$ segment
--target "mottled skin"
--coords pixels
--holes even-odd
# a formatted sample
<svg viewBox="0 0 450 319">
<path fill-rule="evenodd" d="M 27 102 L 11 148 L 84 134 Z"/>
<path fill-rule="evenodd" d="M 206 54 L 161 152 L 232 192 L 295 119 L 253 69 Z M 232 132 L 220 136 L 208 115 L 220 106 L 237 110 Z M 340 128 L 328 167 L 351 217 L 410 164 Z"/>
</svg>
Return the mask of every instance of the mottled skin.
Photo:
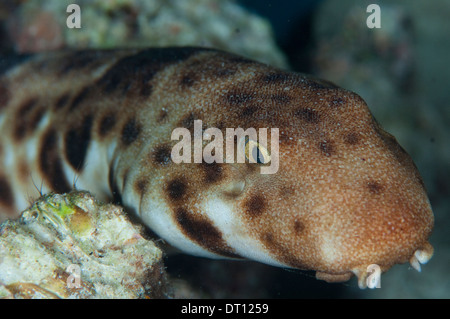
<svg viewBox="0 0 450 319">
<path fill-rule="evenodd" d="M 122 202 L 127 209 L 138 214 L 153 231 L 173 245 L 188 253 L 210 257 L 248 258 L 277 266 L 316 270 L 318 278 L 330 281 L 344 281 L 357 274 L 361 288 L 365 286 L 368 264 L 378 264 L 383 272 L 395 264 L 410 261 L 415 268 L 432 257 L 432 247 L 427 241 L 433 226 L 433 214 L 420 176 L 411 159 L 391 135 L 382 130 L 371 114 L 365 102 L 356 94 L 308 76 L 284 71 L 220 51 L 192 48 L 167 48 L 141 50 L 87 51 L 48 54 L 7 69 L 0 80 L 0 208 L 3 214 L 14 217 L 42 192 L 68 192 L 74 184 L 79 189 L 88 189 L 102 199 L 110 197 Z M 276 174 L 262 175 L 257 164 L 176 164 L 171 161 L 171 131 L 177 127 L 192 128 L 195 119 L 203 120 L 203 128 L 280 128 L 280 167 Z"/>
</svg>

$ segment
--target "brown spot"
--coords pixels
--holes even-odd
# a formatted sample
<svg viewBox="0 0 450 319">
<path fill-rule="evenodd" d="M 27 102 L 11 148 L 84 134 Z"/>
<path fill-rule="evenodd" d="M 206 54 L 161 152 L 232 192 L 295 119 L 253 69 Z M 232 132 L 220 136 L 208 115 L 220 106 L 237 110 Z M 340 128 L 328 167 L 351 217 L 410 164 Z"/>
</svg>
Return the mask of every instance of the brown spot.
<svg viewBox="0 0 450 319">
<path fill-rule="evenodd" d="M 153 153 L 153 158 L 154 162 L 160 165 L 166 165 L 170 163 L 171 163 L 171 148 L 167 145 L 160 145 L 156 147 L 154 152 Z"/>
<path fill-rule="evenodd" d="M 124 66 L 122 64 L 120 60 L 119 62 L 112 66 L 96 83 L 102 87 L 103 87 L 104 92 L 108 94 L 113 92 L 118 89 L 119 85 L 123 82 L 123 76 L 124 78 L 123 70 Z M 132 76 L 131 74 L 128 76 Z"/>
<path fill-rule="evenodd" d="M 375 194 L 380 194 L 383 190 L 384 189 L 383 185 L 382 185 L 375 181 L 370 181 L 367 183 L 367 187 L 370 193 Z"/>
<path fill-rule="evenodd" d="M 166 191 L 168 195 L 171 200 L 176 201 L 181 200 L 187 192 L 187 186 L 183 179 L 177 178 L 169 182 L 166 188 Z"/>
<path fill-rule="evenodd" d="M 27 124 L 24 118 L 20 120 L 17 120 L 14 126 L 13 134 L 14 138 L 16 141 L 20 141 L 26 136 L 27 130 Z"/>
<path fill-rule="evenodd" d="M 194 121 L 199 119 L 197 115 L 194 113 L 192 112 L 182 118 L 177 127 L 182 127 L 186 128 L 192 133 L 193 133 L 194 127 Z"/>
<path fill-rule="evenodd" d="M 233 74 L 237 71 L 236 65 L 226 60 L 225 61 L 220 57 L 216 57 L 214 58 L 195 60 L 191 62 L 184 66 L 186 70 L 182 75 L 179 82 L 181 87 L 190 87 L 194 85 L 203 79 L 211 79 L 216 80 L 219 78 L 224 78 Z"/>
<path fill-rule="evenodd" d="M 127 146 L 133 143 L 138 137 L 141 131 L 141 128 L 137 121 L 133 118 L 132 118 L 125 124 L 122 130 L 121 138 L 122 142 L 125 146 Z"/>
<path fill-rule="evenodd" d="M 87 86 L 80 91 L 79 92 L 72 101 L 71 105 L 70 103 L 69 112 L 70 112 L 74 110 L 86 99 L 89 94 L 91 90 L 91 86 Z"/>
<path fill-rule="evenodd" d="M 69 192 L 71 188 L 65 179 L 64 173 L 61 160 L 59 156 L 58 145 L 58 135 L 54 129 L 50 129 L 44 134 L 40 148 L 39 155 L 39 166 L 41 170 L 43 177 L 44 175 L 53 191 L 57 193 L 64 193 Z"/>
<path fill-rule="evenodd" d="M 190 72 L 189 73 L 185 75 L 181 78 L 180 85 L 184 87 L 191 87 L 196 81 L 196 75 Z"/>
<path fill-rule="evenodd" d="M 266 208 L 266 204 L 265 199 L 262 195 L 254 195 L 249 197 L 249 199 L 245 201 L 244 205 L 246 213 L 252 217 L 256 217 L 262 215 Z"/>
<path fill-rule="evenodd" d="M 139 194 L 141 194 L 141 196 L 146 192 L 148 185 L 148 179 L 149 178 L 145 177 L 137 180 L 134 184 L 134 190 Z"/>
<path fill-rule="evenodd" d="M 211 163 L 202 162 L 202 167 L 204 171 L 204 179 L 207 184 L 210 184 L 215 183 L 221 180 L 223 176 L 223 168 L 220 164 L 216 163 L 215 162 Z"/>
<path fill-rule="evenodd" d="M 332 107 L 340 107 L 344 105 L 345 105 L 346 101 L 340 97 L 336 96 L 334 96 L 330 102 L 329 100 L 329 106 Z"/>
<path fill-rule="evenodd" d="M 271 99 L 275 102 L 282 104 L 286 104 L 290 102 L 291 101 L 291 97 L 285 94 L 275 94 L 271 96 Z"/>
<path fill-rule="evenodd" d="M 116 118 L 114 114 L 112 113 L 110 113 L 105 115 L 101 118 L 98 130 L 98 133 L 100 137 L 105 137 L 114 127 L 116 123 Z"/>
<path fill-rule="evenodd" d="M 167 117 L 168 115 L 168 111 L 164 109 L 162 109 L 159 113 L 157 118 L 157 122 L 160 123 L 164 121 Z"/>
<path fill-rule="evenodd" d="M 243 117 L 249 117 L 253 116 L 254 113 L 257 112 L 258 108 L 257 106 L 247 106 L 249 107 L 245 107 L 242 109 L 242 113 L 241 113 Z"/>
<path fill-rule="evenodd" d="M 236 73 L 236 70 L 234 69 L 223 68 L 219 68 L 215 70 L 214 75 L 218 78 L 223 78 L 232 75 Z"/>
<path fill-rule="evenodd" d="M 319 123 L 320 118 L 318 113 L 314 110 L 312 110 L 309 108 L 300 108 L 293 114 L 298 117 L 303 121 L 304 121 L 308 123 L 316 124 Z"/>
<path fill-rule="evenodd" d="M 360 138 L 359 134 L 355 133 L 356 132 L 352 132 L 344 136 L 344 142 L 350 145 L 355 145 L 359 143 Z"/>
<path fill-rule="evenodd" d="M 0 203 L 4 206 L 9 208 L 13 208 L 14 204 L 14 201 L 13 192 L 5 176 L 0 176 L 0 195 L 1 193 L 0 199 Z"/>
<path fill-rule="evenodd" d="M 130 79 L 134 79 L 135 83 L 139 83 L 141 86 L 139 93 L 149 96 L 151 89 L 150 82 L 156 73 L 168 65 L 183 61 L 188 58 L 193 54 L 200 51 L 201 49 L 185 47 L 176 49 L 172 48 L 155 48 L 142 50 L 135 54 L 122 58 L 114 65 L 100 78 L 98 82 L 103 88 L 106 93 L 111 93 L 119 89 L 124 93 L 130 89 Z"/>
<path fill-rule="evenodd" d="M 66 93 L 66 94 L 61 95 L 56 101 L 55 104 L 55 109 L 62 109 L 63 107 L 67 105 L 68 101 L 69 101 L 70 95 Z"/>
<path fill-rule="evenodd" d="M 189 238 L 196 242 L 196 243 L 210 251 L 223 256 L 234 258 L 239 258 L 231 247 L 228 246 L 222 237 L 222 233 L 213 225 L 211 221 L 204 217 L 194 215 L 183 208 L 178 208 L 175 213 L 175 218 L 183 233 Z"/>
<path fill-rule="evenodd" d="M 9 90 L 4 81 L 0 81 L 0 110 L 5 107 L 6 107 L 9 102 L 10 99 L 10 95 Z"/>
<path fill-rule="evenodd" d="M 295 220 L 294 223 L 294 232 L 297 234 L 301 233 L 305 228 L 304 224 L 300 221 L 299 220 Z"/>
<path fill-rule="evenodd" d="M 80 127 L 73 128 L 68 131 L 65 136 L 65 152 L 67 160 L 76 171 L 81 171 L 83 167 L 86 155 L 91 138 L 91 131 L 93 120 L 92 115 L 88 115 L 83 120 Z"/>
<path fill-rule="evenodd" d="M 254 99 L 254 95 L 253 93 L 249 93 L 237 91 L 233 91 L 229 93 L 228 93 L 225 98 L 227 103 L 231 105 L 240 106 L 245 103 L 249 103 L 250 102 Z"/>
<path fill-rule="evenodd" d="M 333 154 L 335 151 L 333 142 L 326 140 L 319 142 L 319 148 L 324 155 L 328 157 L 329 156 L 333 155 Z"/>
</svg>

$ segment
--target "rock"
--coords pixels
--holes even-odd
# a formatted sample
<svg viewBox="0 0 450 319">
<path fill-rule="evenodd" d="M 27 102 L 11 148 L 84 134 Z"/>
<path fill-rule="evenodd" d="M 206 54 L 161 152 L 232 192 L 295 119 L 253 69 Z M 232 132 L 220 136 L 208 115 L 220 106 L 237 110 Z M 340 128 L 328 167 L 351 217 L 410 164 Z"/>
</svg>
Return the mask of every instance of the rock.
<svg viewBox="0 0 450 319">
<path fill-rule="evenodd" d="M 153 242 L 143 237 L 143 227 L 133 225 L 120 207 L 110 204 L 105 205 L 97 202 L 89 193 L 76 191 L 63 195 L 49 194 L 40 198 L 16 220 L 8 220 L 0 225 L 0 298 L 162 298 L 170 296 L 162 260 L 162 252 Z"/>
<path fill-rule="evenodd" d="M 65 12 L 72 0 L 46 0 L 43 4 L 42 0 L 28 0 L 19 6 L 14 14 L 10 14 L 6 21 L 9 37 L 17 52 L 34 52 L 64 48 L 112 48 L 166 46 L 206 46 L 229 51 L 280 67 L 287 67 L 286 58 L 276 45 L 270 23 L 266 20 L 249 12 L 231 0 L 149 0 L 145 1 L 129 0 L 115 1 L 93 0 L 81 0 L 77 2 L 81 10 L 81 28 L 68 28 L 65 23 L 70 13 Z"/>
</svg>

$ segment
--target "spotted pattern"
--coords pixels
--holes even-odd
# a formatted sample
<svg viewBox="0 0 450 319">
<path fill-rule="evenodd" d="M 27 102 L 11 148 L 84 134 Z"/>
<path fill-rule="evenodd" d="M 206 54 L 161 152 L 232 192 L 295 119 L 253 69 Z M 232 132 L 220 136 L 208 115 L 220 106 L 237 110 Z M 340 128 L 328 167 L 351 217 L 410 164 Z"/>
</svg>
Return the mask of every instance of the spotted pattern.
<svg viewBox="0 0 450 319">
<path fill-rule="evenodd" d="M 168 111 L 164 109 L 162 109 L 159 113 L 157 117 L 157 123 L 161 123 L 165 121 L 167 119 L 168 115 Z"/>
<path fill-rule="evenodd" d="M 264 197 L 260 195 L 254 195 L 249 198 L 244 204 L 246 211 L 247 214 L 253 217 L 257 217 L 262 215 L 264 213 L 266 206 L 266 202 Z"/>
<path fill-rule="evenodd" d="M 258 107 L 256 106 L 249 106 L 242 109 L 242 116 L 246 117 L 247 118 L 251 117 L 258 111 Z"/>
<path fill-rule="evenodd" d="M 375 194 L 380 194 L 383 190 L 384 187 L 379 182 L 375 181 L 370 181 L 367 183 L 367 187 L 370 193 Z"/>
<path fill-rule="evenodd" d="M 29 205 L 29 199 L 40 195 L 33 183 L 42 181 L 42 192 L 68 192 L 75 186 L 123 205 L 127 211 L 136 213 L 166 241 L 188 253 L 207 257 L 248 258 L 287 267 L 316 270 L 318 278 L 333 281 L 347 280 L 353 272 L 363 284 L 368 265 L 376 263 L 385 271 L 394 264 L 413 260 L 417 249 L 429 259 L 433 253 L 428 238 L 433 227 L 433 216 L 420 174 L 409 156 L 393 137 L 382 129 L 360 97 L 329 82 L 300 74 L 284 71 L 235 55 L 211 49 L 186 47 L 119 50 L 87 50 L 47 53 L 28 59 L 7 63 L 0 61 L 0 210 L 3 215 L 15 216 Z M 279 128 L 279 168 L 275 174 L 261 174 L 261 169 L 275 163 L 173 163 L 171 159 L 171 131 L 178 127 L 188 128 L 192 136 L 196 119 L 203 120 L 203 129 L 214 126 L 223 131 L 227 128 Z"/>
<path fill-rule="evenodd" d="M 305 226 L 301 221 L 297 220 L 295 220 L 294 223 L 294 230 L 296 234 L 301 234 L 301 232 L 305 230 Z"/>
<path fill-rule="evenodd" d="M 151 88 L 149 83 L 156 73 L 166 66 L 171 64 L 180 62 L 186 59 L 197 50 L 189 48 L 186 48 L 175 52 L 169 49 L 162 48 L 160 49 L 150 49 L 141 51 L 134 55 L 124 57 L 105 73 L 103 77 L 99 80 L 99 84 L 103 87 L 105 93 L 121 92 L 123 94 L 134 88 L 128 79 L 134 78 L 138 91 L 140 95 L 149 96 L 151 92 Z"/>
<path fill-rule="evenodd" d="M 153 160 L 156 164 L 165 166 L 171 162 L 171 148 L 167 145 L 159 145 L 155 150 L 153 153 Z"/>
<path fill-rule="evenodd" d="M 172 179 L 168 184 L 166 190 L 169 197 L 172 201 L 178 201 L 182 199 L 183 199 L 187 192 L 187 186 L 184 180 L 182 179 Z"/>
<path fill-rule="evenodd" d="M 359 143 L 360 141 L 360 137 L 357 133 L 353 132 L 352 132 L 345 135 L 344 138 L 345 143 L 351 145 L 355 145 Z"/>
<path fill-rule="evenodd" d="M 248 103 L 253 101 L 255 97 L 253 93 L 248 93 L 237 90 L 231 92 L 226 95 L 226 102 L 231 105 L 235 106 L 239 106 L 243 104 L 248 104 Z"/>
</svg>

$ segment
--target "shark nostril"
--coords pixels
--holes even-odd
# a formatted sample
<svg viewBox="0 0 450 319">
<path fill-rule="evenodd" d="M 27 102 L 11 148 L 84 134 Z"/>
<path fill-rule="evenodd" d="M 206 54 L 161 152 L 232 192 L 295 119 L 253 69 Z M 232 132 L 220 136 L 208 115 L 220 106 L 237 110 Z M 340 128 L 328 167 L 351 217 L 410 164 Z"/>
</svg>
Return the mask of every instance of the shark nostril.
<svg viewBox="0 0 450 319">
<path fill-rule="evenodd" d="M 244 176 L 239 169 L 235 166 L 231 164 L 227 165 L 228 168 L 229 166 L 229 176 L 228 178 L 229 182 L 225 184 L 223 190 L 224 194 L 232 198 L 236 198 L 237 197 L 243 193 L 246 187 L 246 180 Z"/>
<path fill-rule="evenodd" d="M 241 181 L 239 181 L 233 182 L 226 186 L 224 190 L 224 193 L 229 196 L 234 198 L 239 196 L 243 191 L 245 188 L 245 181 L 243 180 Z"/>
</svg>

